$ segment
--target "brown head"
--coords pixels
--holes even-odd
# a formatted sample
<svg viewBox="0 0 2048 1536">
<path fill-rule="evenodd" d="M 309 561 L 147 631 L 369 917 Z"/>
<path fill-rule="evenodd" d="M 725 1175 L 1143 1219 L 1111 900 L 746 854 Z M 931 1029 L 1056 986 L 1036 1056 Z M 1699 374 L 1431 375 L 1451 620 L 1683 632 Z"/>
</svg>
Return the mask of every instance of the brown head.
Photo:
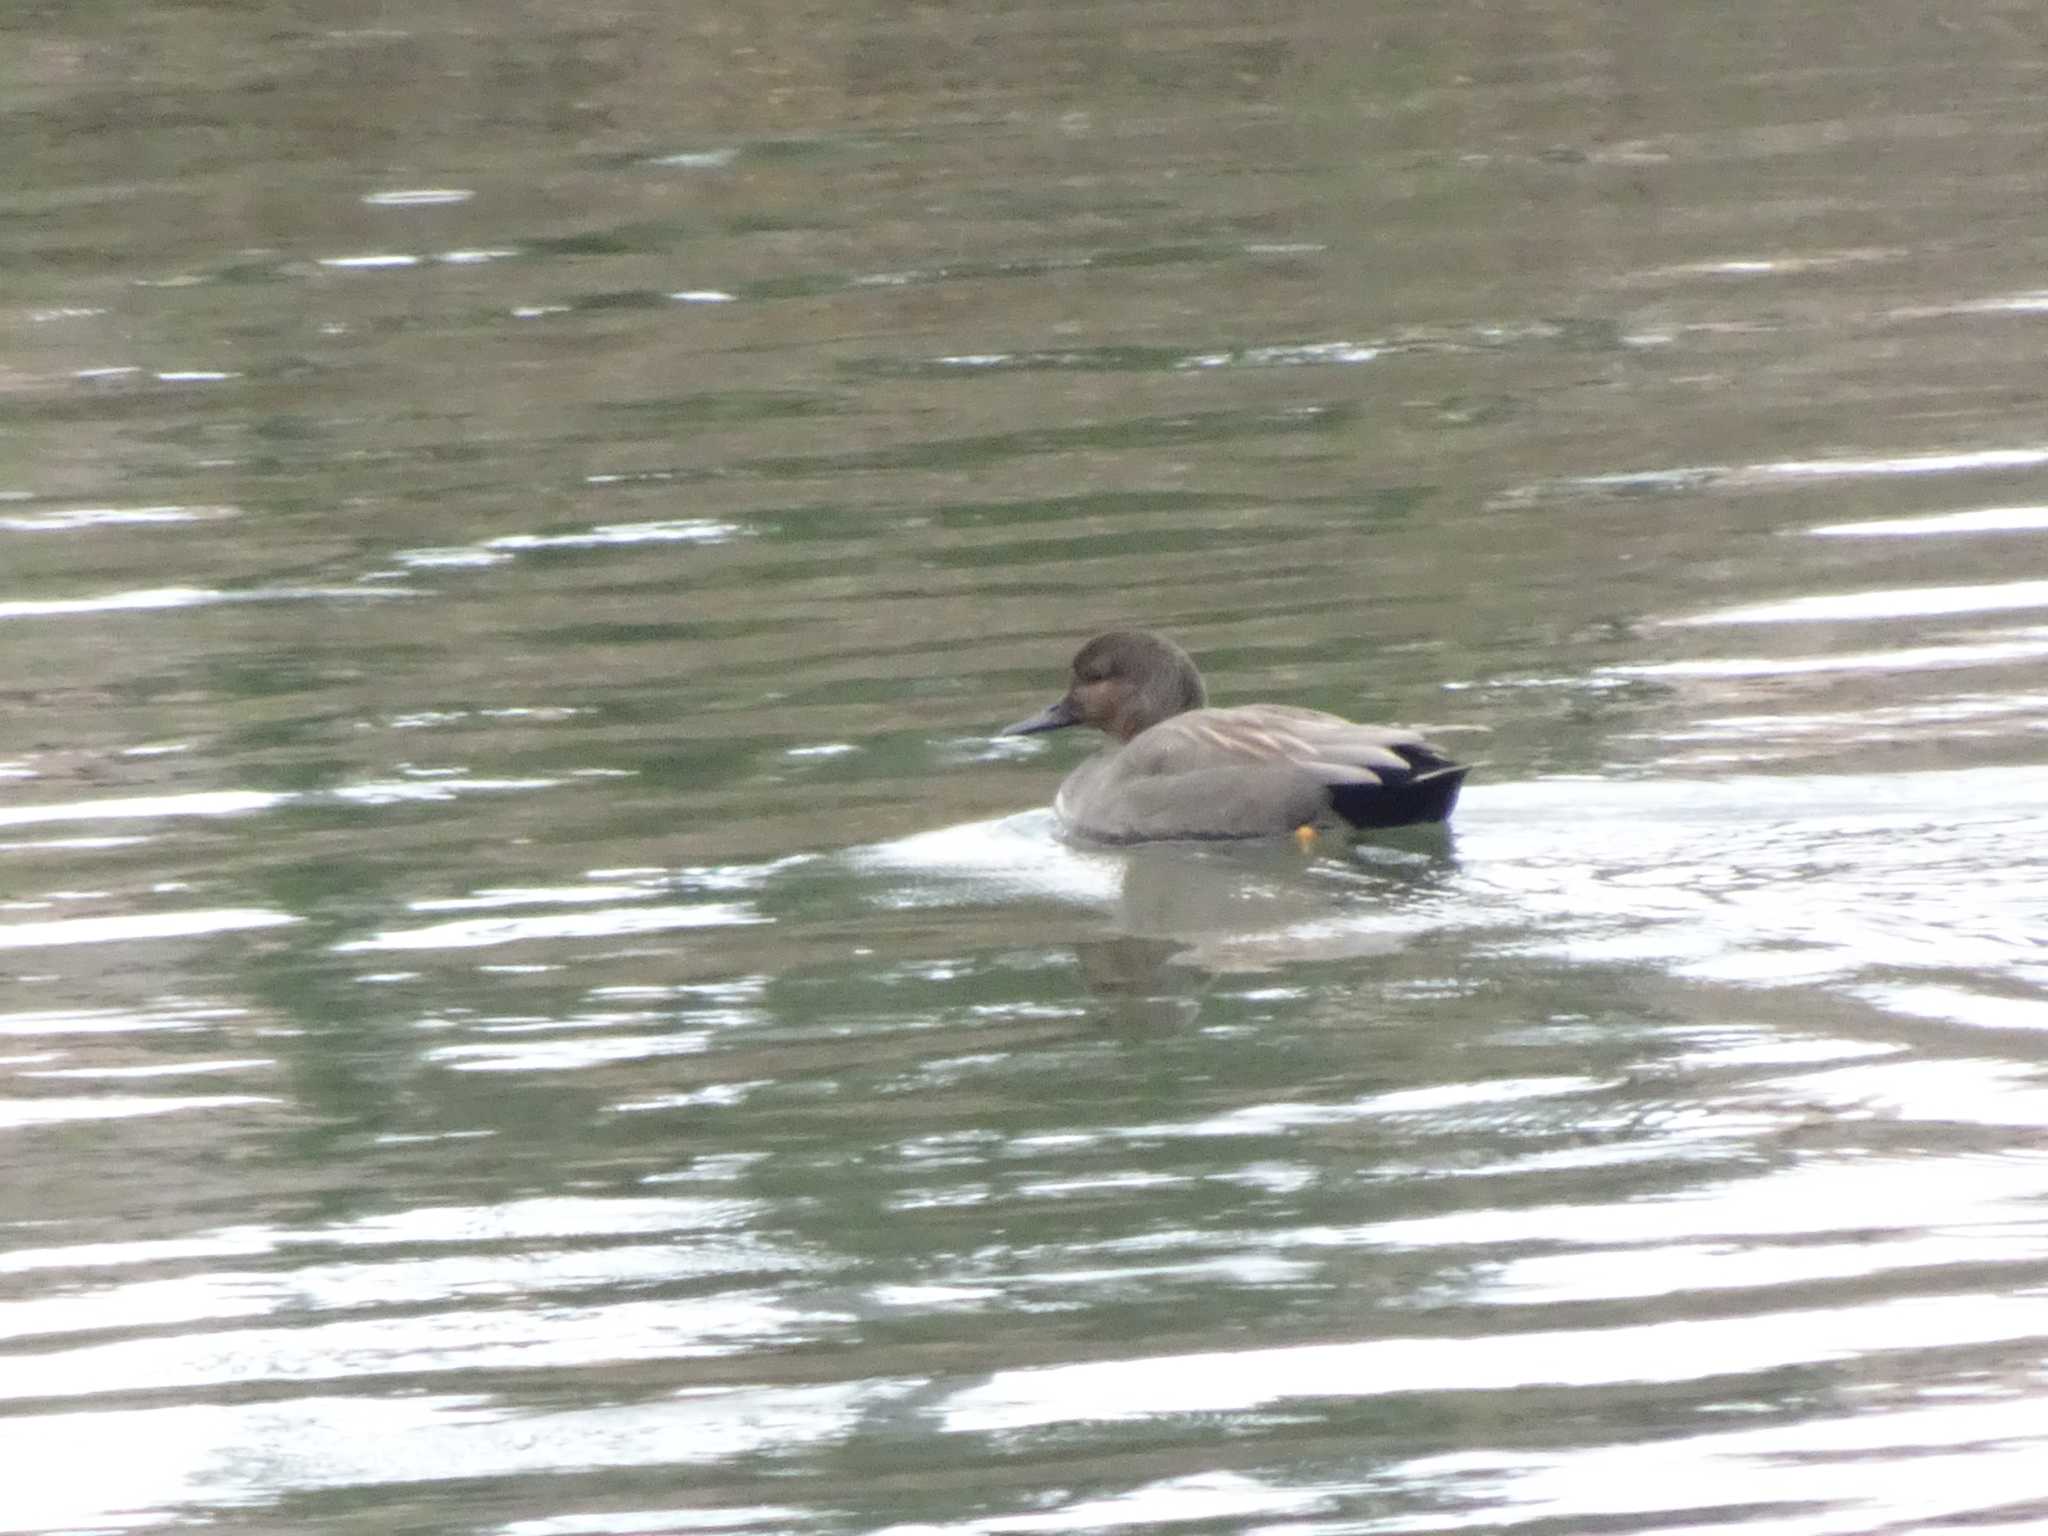
<svg viewBox="0 0 2048 1536">
<path fill-rule="evenodd" d="M 1206 691 L 1194 662 L 1182 648 L 1152 632 L 1128 630 L 1105 633 L 1089 641 L 1073 659 L 1069 689 L 1061 699 L 1037 715 L 1005 727 L 999 734 L 1031 734 L 1076 725 L 1094 726 L 1120 741 L 1127 741 L 1157 722 L 1206 704 Z"/>
</svg>

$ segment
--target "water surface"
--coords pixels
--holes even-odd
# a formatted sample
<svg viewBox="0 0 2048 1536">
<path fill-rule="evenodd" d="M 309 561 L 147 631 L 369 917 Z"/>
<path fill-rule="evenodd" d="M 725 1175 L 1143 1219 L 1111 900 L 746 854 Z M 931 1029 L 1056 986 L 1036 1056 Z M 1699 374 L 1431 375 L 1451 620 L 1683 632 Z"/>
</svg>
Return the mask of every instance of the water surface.
<svg viewBox="0 0 2048 1536">
<path fill-rule="evenodd" d="M 1087 7 L 577 8 L 316 15 L 274 6 L 31 9 L 0 20 L 0 111 L 20 154 L 0 196 L 0 876 L 0 1531 L 713 1531 L 1866 1532 L 2041 1524 L 2048 1322 L 2047 435 L 2037 397 L 2048 266 L 2043 26 L 2024 9 L 1821 5 L 1753 27 L 1716 6 Z M 1270 847 L 1069 848 L 1043 808 L 1083 744 L 989 734 L 1050 697 L 1080 638 L 1131 621 L 1174 633 L 1224 702 L 1264 698 L 1425 725 L 1482 762 L 1451 831 Z"/>
</svg>

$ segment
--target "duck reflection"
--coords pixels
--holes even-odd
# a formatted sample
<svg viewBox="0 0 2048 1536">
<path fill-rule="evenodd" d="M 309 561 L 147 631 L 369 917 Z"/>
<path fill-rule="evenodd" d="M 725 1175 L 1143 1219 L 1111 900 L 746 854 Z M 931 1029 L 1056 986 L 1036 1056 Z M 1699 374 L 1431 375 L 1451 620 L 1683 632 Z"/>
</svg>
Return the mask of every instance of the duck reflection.
<svg viewBox="0 0 2048 1536">
<path fill-rule="evenodd" d="M 1292 844 L 1251 843 L 1224 845 L 1153 844 L 1117 852 L 1120 878 L 1105 916 L 1111 932 L 1075 943 L 1083 974 L 1092 993 L 1125 1013 L 1139 1001 L 1184 1023 L 1199 1011 L 1199 995 L 1209 978 L 1392 953 L 1428 922 L 1429 894 L 1447 882 L 1456 868 L 1448 831 L 1436 829 L 1403 838 L 1404 844 L 1351 845 L 1341 838 L 1327 839 L 1328 855 L 1304 857 Z"/>
<path fill-rule="evenodd" d="M 1325 833 L 1306 851 L 1290 839 L 1155 843 L 1109 848 L 1070 841 L 1059 834 L 1049 814 L 1034 812 L 997 821 L 941 829 L 863 851 L 863 864 L 914 879 L 913 905 L 985 906 L 1002 931 L 990 941 L 1015 943 L 1021 904 L 1081 917 L 1080 926 L 1054 918 L 1041 924 L 1048 945 L 1071 945 L 1088 991 L 1131 1024 L 1184 1025 L 1199 1013 L 1203 995 L 1214 978 L 1395 952 L 1417 934 L 1442 924 L 1457 866 L 1451 833 L 1443 826 L 1413 827 L 1355 842 L 1344 833 Z"/>
</svg>

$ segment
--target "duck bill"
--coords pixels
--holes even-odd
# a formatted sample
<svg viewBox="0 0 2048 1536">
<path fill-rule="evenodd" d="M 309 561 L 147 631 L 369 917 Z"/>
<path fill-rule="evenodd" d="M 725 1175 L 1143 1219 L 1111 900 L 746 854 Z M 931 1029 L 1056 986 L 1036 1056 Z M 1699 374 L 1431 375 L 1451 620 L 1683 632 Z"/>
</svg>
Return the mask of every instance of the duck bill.
<svg viewBox="0 0 2048 1536">
<path fill-rule="evenodd" d="M 1004 736 L 1033 734 L 1060 729 L 1077 724 L 1080 717 L 1070 697 L 1064 697 L 1039 713 L 1002 728 L 997 734 Z"/>
</svg>

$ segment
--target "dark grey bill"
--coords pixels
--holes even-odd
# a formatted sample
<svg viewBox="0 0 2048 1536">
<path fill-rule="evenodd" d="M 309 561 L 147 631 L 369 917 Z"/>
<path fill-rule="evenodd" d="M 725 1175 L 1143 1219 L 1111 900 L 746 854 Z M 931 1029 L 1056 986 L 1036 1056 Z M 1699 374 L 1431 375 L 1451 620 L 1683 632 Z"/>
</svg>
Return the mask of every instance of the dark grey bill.
<svg viewBox="0 0 2048 1536">
<path fill-rule="evenodd" d="M 1040 713 L 1002 728 L 997 735 L 1013 735 L 1032 734 L 1059 729 L 1077 724 L 1079 717 L 1070 699 L 1064 697 Z"/>
</svg>

